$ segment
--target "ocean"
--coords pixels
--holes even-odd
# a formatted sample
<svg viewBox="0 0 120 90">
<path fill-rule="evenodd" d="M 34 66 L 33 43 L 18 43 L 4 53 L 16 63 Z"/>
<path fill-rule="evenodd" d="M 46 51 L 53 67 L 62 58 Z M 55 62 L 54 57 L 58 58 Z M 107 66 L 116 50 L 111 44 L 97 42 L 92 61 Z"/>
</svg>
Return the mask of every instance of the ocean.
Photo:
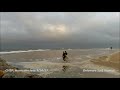
<svg viewBox="0 0 120 90">
<path fill-rule="evenodd" d="M 7 51 L 0 52 L 0 57 L 7 61 L 9 64 L 21 69 L 31 69 L 40 71 L 42 72 L 35 72 L 38 74 L 42 75 L 46 77 L 78 77 L 78 78 L 83 77 L 89 77 L 89 75 L 84 73 L 83 72 L 83 68 L 81 68 L 81 63 L 82 63 L 91 59 L 96 58 L 102 56 L 107 56 L 111 54 L 119 51 L 119 49 L 114 49 L 110 50 L 109 48 L 96 48 L 92 49 L 45 49 L 29 50 L 25 50 L 11 51 L 5 52 Z M 63 51 L 67 51 L 68 55 L 68 59 L 67 62 L 63 61 L 62 57 Z M 95 73 L 99 76 L 98 77 L 103 75 Z M 92 75 L 95 76 L 95 75 L 96 74 Z M 106 74 L 105 74 L 106 76 L 108 75 Z M 93 76 L 91 75 L 90 75 L 91 77 Z M 114 77 L 113 75 L 112 77 Z"/>
</svg>

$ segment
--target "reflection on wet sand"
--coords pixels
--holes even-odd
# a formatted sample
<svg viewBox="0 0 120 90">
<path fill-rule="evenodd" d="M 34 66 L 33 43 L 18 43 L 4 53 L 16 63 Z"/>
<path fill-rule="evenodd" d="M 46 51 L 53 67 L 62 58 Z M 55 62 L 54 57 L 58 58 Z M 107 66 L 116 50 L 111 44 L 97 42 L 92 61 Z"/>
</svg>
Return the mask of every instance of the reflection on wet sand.
<svg viewBox="0 0 120 90">
<path fill-rule="evenodd" d="M 70 66 L 63 65 L 62 70 L 63 72 L 67 72 L 66 71 L 69 67 Z"/>
<path fill-rule="evenodd" d="M 62 50 L 55 50 L 40 52 L 30 52 L 24 53 L 8 54 L 4 54 L 0 56 L 7 61 L 11 65 L 17 67 L 21 69 L 48 69 L 48 71 L 46 72 L 35 72 L 41 76 L 48 77 L 64 77 L 62 78 L 71 77 L 75 77 L 73 78 L 79 77 L 77 78 L 86 77 L 119 77 L 117 76 L 112 74 L 104 73 L 96 73 L 88 72 L 90 73 L 84 72 L 83 73 L 83 69 L 99 69 L 103 68 L 103 67 L 99 65 L 94 65 L 97 64 L 101 64 L 112 65 L 114 64 L 110 64 L 111 62 L 106 63 L 108 62 L 106 61 L 110 59 L 111 58 L 103 60 L 103 58 L 102 56 L 107 56 L 118 51 L 119 50 L 113 50 L 108 53 L 108 50 L 104 49 L 86 49 L 84 50 L 79 49 L 73 50 L 68 51 L 69 55 L 68 59 L 65 62 L 62 58 L 61 55 Z M 95 59 L 94 64 L 89 60 L 91 59 Z M 116 56 L 114 61 L 118 62 L 117 61 Z M 97 62 L 97 58 L 101 60 L 99 60 Z M 102 58 L 98 58 L 98 57 L 102 57 Z M 117 67 L 116 66 L 116 65 L 113 66 Z"/>
</svg>

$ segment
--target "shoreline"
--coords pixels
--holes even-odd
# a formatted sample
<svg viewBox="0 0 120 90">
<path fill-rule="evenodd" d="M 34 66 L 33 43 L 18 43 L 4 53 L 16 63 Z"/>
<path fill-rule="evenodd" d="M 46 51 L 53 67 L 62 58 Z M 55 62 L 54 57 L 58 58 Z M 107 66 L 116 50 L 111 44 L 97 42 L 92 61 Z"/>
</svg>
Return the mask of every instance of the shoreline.
<svg viewBox="0 0 120 90">
<path fill-rule="evenodd" d="M 34 74 L 27 72 L 21 72 L 19 68 L 13 67 L 15 66 L 10 65 L 4 60 L 0 58 L 0 78 L 42 78 L 40 75 Z M 16 72 L 16 71 L 20 71 L 20 72 Z"/>
<path fill-rule="evenodd" d="M 108 56 L 104 56 L 98 57 L 94 59 L 90 59 L 86 61 L 81 63 L 81 68 L 86 69 L 87 72 L 87 68 L 89 73 L 89 70 L 93 70 L 93 73 L 95 69 L 96 71 L 94 72 L 98 71 L 99 73 L 99 71 L 104 72 L 105 70 L 105 73 L 110 73 L 111 74 L 118 75 L 119 77 L 120 73 L 120 52 L 117 52 L 113 53 Z M 114 61 L 114 60 L 118 61 L 119 63 L 112 62 L 110 61 Z M 117 55 L 117 59 L 115 59 L 116 57 Z"/>
<path fill-rule="evenodd" d="M 118 71 L 116 68 L 117 64 L 119 67 L 120 63 L 113 63 L 117 61 L 120 62 L 120 53 L 119 51 L 115 52 L 114 52 L 108 55 L 108 54 L 96 57 L 97 58 L 90 58 L 87 60 L 79 62 L 79 60 L 76 61 L 72 60 L 68 63 L 62 62 L 61 59 L 56 61 L 56 60 L 51 61 L 45 60 L 46 61 L 30 62 L 21 62 L 19 63 L 18 61 L 18 65 L 24 65 L 24 68 L 22 69 L 35 69 L 39 68 L 40 69 L 41 67 L 45 68 L 45 67 L 50 69 L 50 71 L 46 72 L 42 72 L 41 74 L 37 73 L 38 74 L 33 73 L 21 72 L 16 72 L 12 73 L 8 72 L 5 74 L 8 74 L 3 77 L 4 78 L 12 78 L 10 77 L 15 78 L 45 78 L 49 77 L 50 78 L 54 76 L 55 75 L 59 75 L 55 77 L 60 77 L 65 75 L 66 77 L 66 78 L 71 76 L 69 75 L 72 71 L 73 75 L 77 76 L 78 75 L 74 75 L 79 73 L 78 78 L 82 78 L 82 77 L 86 78 L 93 77 L 91 78 L 98 77 L 99 78 L 103 77 L 107 77 L 108 74 L 108 77 L 118 77 L 120 74 L 120 68 Z M 16 70 L 20 70 L 20 68 L 15 68 L 15 66 L 13 65 L 9 65 L 4 59 L 3 61 L 0 57 L 0 63 L 4 63 L 0 65 L 2 65 L 6 65 L 5 67 L 8 69 L 7 65 L 10 66 Z M 67 70 L 68 72 L 66 74 L 61 72 L 62 68 L 63 66 L 67 66 L 69 70 Z M 1 69 L 2 71 L 1 66 L 0 67 L 0 71 Z M 112 67 L 110 66 L 108 65 L 112 65 Z M 77 71 L 73 71 L 73 70 L 77 70 Z M 73 78 L 75 77 L 71 75 Z M 69 69 L 70 67 L 72 70 Z M 3 72 L 5 70 L 4 68 Z M 81 69 L 81 72 L 78 71 L 80 71 Z M 117 55 L 117 59 L 116 57 Z M 0 72 L 1 74 L 1 71 Z M 57 72 L 59 73 L 56 73 Z"/>
<path fill-rule="evenodd" d="M 108 56 L 103 56 L 96 59 L 93 59 L 90 61 L 98 65 L 103 65 L 104 66 L 113 68 L 120 71 L 120 52 L 117 52 L 113 53 Z"/>
</svg>

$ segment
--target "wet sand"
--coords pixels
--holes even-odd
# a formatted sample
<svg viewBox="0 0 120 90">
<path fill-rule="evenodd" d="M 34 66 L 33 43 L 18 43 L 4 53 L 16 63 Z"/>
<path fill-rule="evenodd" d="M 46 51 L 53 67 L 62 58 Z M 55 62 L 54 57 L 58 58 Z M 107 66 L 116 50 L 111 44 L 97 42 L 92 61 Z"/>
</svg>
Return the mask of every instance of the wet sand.
<svg viewBox="0 0 120 90">
<path fill-rule="evenodd" d="M 94 59 L 91 60 L 91 62 L 93 62 L 95 64 L 109 67 L 113 68 L 119 71 L 120 71 L 120 52 L 115 52 L 117 53 L 114 53 L 108 56 L 104 56 Z"/>
<path fill-rule="evenodd" d="M 68 52 L 68 56 L 69 58 L 68 62 L 64 62 L 62 59 L 62 54 L 63 50 L 59 50 L 41 51 L 43 52 L 38 51 L 32 52 L 28 52 L 12 54 L 5 54 L 0 56 L 5 59 L 8 63 L 12 65 L 17 66 L 22 69 L 24 68 L 31 69 L 45 69 L 48 71 L 42 71 L 36 74 L 44 76 L 46 78 L 116 78 L 120 77 L 119 75 L 119 71 L 118 71 L 114 68 L 102 65 L 99 64 L 99 65 L 93 62 L 93 60 L 94 58 L 96 62 L 96 58 L 101 57 L 108 56 L 119 51 L 118 49 L 111 50 L 107 49 L 76 49 L 72 50 L 65 50 Z M 89 70 L 99 70 L 103 69 L 107 70 L 111 70 L 111 72 L 103 72 L 83 71 L 88 69 Z M 115 55 L 114 58 L 116 57 Z M 113 58 L 112 56 L 111 59 Z"/>
</svg>

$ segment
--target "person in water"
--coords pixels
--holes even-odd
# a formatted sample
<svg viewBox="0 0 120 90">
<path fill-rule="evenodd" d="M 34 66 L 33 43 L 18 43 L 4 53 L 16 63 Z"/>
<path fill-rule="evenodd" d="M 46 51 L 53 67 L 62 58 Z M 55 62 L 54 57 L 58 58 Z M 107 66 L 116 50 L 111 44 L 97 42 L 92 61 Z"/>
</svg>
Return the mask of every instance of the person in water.
<svg viewBox="0 0 120 90">
<path fill-rule="evenodd" d="M 109 48 L 112 50 L 112 47 Z"/>
<path fill-rule="evenodd" d="M 67 57 L 67 52 L 65 50 L 65 54 Z"/>
<path fill-rule="evenodd" d="M 64 61 L 66 61 L 67 56 L 67 52 L 66 51 L 64 52 L 63 50 L 63 56 L 62 56 Z"/>
</svg>

